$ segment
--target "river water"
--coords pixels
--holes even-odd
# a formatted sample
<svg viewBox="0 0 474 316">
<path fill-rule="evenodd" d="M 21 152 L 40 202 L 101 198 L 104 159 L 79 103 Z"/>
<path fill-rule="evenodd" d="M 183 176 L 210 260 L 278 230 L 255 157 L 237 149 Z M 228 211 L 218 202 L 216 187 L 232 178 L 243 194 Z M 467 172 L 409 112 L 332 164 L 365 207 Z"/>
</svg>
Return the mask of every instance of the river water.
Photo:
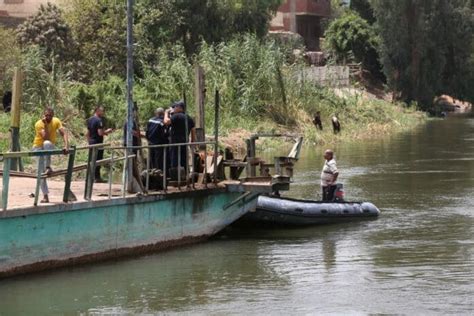
<svg viewBox="0 0 474 316">
<path fill-rule="evenodd" d="M 341 180 L 345 185 L 346 199 L 370 200 L 383 211 L 378 220 L 297 229 L 231 230 L 205 243 L 138 258 L 61 270 L 0 281 L 0 315 L 29 314 L 33 315 L 66 314 L 114 315 L 167 313 L 232 314 L 474 314 L 474 118 L 465 116 L 430 122 L 415 131 L 380 140 L 340 145 L 335 148 Z M 320 194 L 318 184 L 323 148 L 313 148 L 304 150 L 296 172 L 296 181 L 289 196 L 312 199 Z"/>
</svg>

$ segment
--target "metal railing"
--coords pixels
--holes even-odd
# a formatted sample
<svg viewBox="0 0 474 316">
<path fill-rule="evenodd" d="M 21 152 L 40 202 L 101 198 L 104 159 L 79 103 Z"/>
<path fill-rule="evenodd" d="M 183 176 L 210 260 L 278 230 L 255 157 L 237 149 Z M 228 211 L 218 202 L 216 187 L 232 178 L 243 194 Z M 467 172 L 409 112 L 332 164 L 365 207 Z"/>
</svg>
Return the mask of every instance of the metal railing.
<svg viewBox="0 0 474 316">
<path fill-rule="evenodd" d="M 101 144 L 79 147 L 72 146 L 67 154 L 68 159 L 67 168 L 55 172 L 51 175 L 44 172 L 42 160 L 47 156 L 64 156 L 63 150 L 50 150 L 0 153 L 0 159 L 3 163 L 2 189 L 0 196 L 0 206 L 3 211 L 7 211 L 9 192 L 10 176 L 23 176 L 34 177 L 29 174 L 11 171 L 11 164 L 14 159 L 33 157 L 38 158 L 37 169 L 35 176 L 36 182 L 34 194 L 34 206 L 38 205 L 39 193 L 41 182 L 50 177 L 65 175 L 63 199 L 64 204 L 70 202 L 73 173 L 82 170 L 86 170 L 84 200 L 92 200 L 92 194 L 94 182 L 94 175 L 96 166 L 109 165 L 108 182 L 108 199 L 112 199 L 113 179 L 113 170 L 115 165 L 120 162 L 124 162 L 122 174 L 121 197 L 127 197 L 127 184 L 130 176 L 128 167 L 138 155 L 129 153 L 144 149 L 148 150 L 163 148 L 162 185 L 163 194 L 168 192 L 168 174 L 170 167 L 169 150 L 177 147 L 177 190 L 181 190 L 185 181 L 185 188 L 191 190 L 196 189 L 197 166 L 195 165 L 194 148 L 201 147 L 204 155 L 203 178 L 203 185 L 207 188 L 209 183 L 208 178 L 208 145 L 217 153 L 218 145 L 216 141 L 200 142 L 139 146 L 112 146 L 108 144 Z M 148 155 L 146 159 L 146 178 L 142 194 L 147 194 L 150 190 L 150 172 L 151 163 Z M 87 164 L 75 166 L 77 152 L 89 150 Z M 217 186 L 218 180 L 218 156 L 214 153 L 212 162 L 213 166 L 212 182 Z M 186 156 L 184 170 L 186 177 L 183 182 L 182 175 L 181 156 L 182 150 L 186 150 Z M 111 153 L 109 158 L 97 161 L 98 150 Z M 117 156 L 117 151 L 123 151 L 123 155 Z M 192 152 L 191 164 L 189 158 Z M 134 176 L 140 177 L 140 173 Z"/>
</svg>

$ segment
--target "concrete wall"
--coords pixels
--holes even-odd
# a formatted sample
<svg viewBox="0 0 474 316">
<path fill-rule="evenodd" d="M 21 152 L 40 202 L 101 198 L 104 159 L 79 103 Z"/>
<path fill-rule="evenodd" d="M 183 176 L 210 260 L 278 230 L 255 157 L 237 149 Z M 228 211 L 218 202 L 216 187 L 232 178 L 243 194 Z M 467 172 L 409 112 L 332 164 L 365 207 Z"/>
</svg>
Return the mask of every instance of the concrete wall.
<svg viewBox="0 0 474 316">
<path fill-rule="evenodd" d="M 325 66 L 323 67 L 308 67 L 298 74 L 299 81 L 300 80 L 310 81 L 322 86 L 339 87 L 350 86 L 350 70 L 348 66 Z"/>
<path fill-rule="evenodd" d="M 37 11 L 41 4 L 45 4 L 49 2 L 53 4 L 59 4 L 65 0 L 0 0 L 0 11 L 6 12 L 9 16 L 14 17 L 25 18 L 32 15 Z"/>
</svg>

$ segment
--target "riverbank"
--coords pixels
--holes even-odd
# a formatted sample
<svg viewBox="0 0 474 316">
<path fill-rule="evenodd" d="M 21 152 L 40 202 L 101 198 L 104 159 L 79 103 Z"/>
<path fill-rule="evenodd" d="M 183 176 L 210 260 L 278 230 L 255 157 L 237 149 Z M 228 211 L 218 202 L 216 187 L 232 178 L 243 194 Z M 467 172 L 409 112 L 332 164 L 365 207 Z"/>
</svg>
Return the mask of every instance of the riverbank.
<svg viewBox="0 0 474 316">
<path fill-rule="evenodd" d="M 335 94 L 331 95 L 331 90 L 326 90 L 327 98 L 333 101 L 329 104 L 322 102 L 316 103 L 308 109 L 300 108 L 296 105 L 292 105 L 293 111 L 287 125 L 277 123 L 269 117 L 250 117 L 245 115 L 237 116 L 224 111 L 220 121 L 221 142 L 223 147 L 229 147 L 238 152 L 245 152 L 245 139 L 256 133 L 275 133 L 293 136 L 303 136 L 307 145 L 317 145 L 334 144 L 347 141 L 359 141 L 378 138 L 403 131 L 413 129 L 427 120 L 426 114 L 402 103 L 393 103 L 362 92 L 349 95 L 342 97 Z M 73 109 L 69 109 L 69 114 L 64 116 L 64 123 L 70 132 L 70 143 L 79 146 L 86 145 L 85 137 L 86 127 L 83 119 Z M 34 135 L 34 123 L 39 118 L 39 114 L 23 113 L 21 124 L 21 142 L 23 150 L 29 149 Z M 8 151 L 9 145 L 9 136 L 10 114 L 3 112 L 0 116 L 0 152 Z M 121 145 L 123 132 L 119 129 L 106 140 L 116 145 Z M 313 123 L 313 115 L 317 110 L 321 112 L 323 130 L 319 130 Z M 341 124 L 341 133 L 334 134 L 331 123 L 331 119 L 336 114 Z M 263 145 L 268 148 L 281 145 L 282 140 L 265 139 Z M 208 134 L 212 134 L 212 128 L 208 127 Z M 85 156 L 78 159 L 85 160 Z"/>
<path fill-rule="evenodd" d="M 279 134 L 284 134 L 296 137 L 303 136 L 306 145 L 326 145 L 350 141 L 360 141 L 379 138 L 405 131 L 414 129 L 428 120 L 427 114 L 405 104 L 401 102 L 393 102 L 378 98 L 364 91 L 356 90 L 356 93 L 345 97 L 341 97 L 334 94 L 332 100 L 337 106 L 316 106 L 311 110 L 299 109 L 294 114 L 296 122 L 290 125 L 277 124 L 271 120 L 233 119 L 229 118 L 223 131 L 224 136 L 220 138 L 223 146 L 230 147 L 237 151 L 245 150 L 245 143 L 240 140 L 253 134 L 273 132 Z M 336 114 L 342 127 L 340 133 L 334 134 L 331 119 Z M 278 139 L 263 139 L 264 147 L 276 147 L 281 145 L 282 141 Z M 313 124 L 313 115 L 317 110 L 321 111 L 322 131 Z M 235 126 L 239 123 L 243 125 Z"/>
</svg>

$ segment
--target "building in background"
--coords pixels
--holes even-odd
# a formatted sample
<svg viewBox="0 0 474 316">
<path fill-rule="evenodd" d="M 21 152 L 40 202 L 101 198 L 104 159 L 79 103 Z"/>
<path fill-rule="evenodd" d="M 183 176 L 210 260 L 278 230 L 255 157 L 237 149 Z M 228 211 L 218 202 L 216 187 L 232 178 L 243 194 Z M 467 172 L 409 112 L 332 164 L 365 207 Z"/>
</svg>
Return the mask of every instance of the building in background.
<svg viewBox="0 0 474 316">
<path fill-rule="evenodd" d="M 46 4 L 48 3 L 57 4 L 64 0 L 0 0 L 0 25 L 8 26 L 13 27 L 21 23 L 28 17 L 36 13 L 41 4 Z"/>
<path fill-rule="evenodd" d="M 277 13 L 271 23 L 270 30 L 275 31 L 291 32 L 300 34 L 303 38 L 308 51 L 320 51 L 320 37 L 322 37 L 324 33 L 321 24 L 321 20 L 325 18 L 329 18 L 331 14 L 331 0 L 286 0 L 278 9 Z"/>
</svg>

